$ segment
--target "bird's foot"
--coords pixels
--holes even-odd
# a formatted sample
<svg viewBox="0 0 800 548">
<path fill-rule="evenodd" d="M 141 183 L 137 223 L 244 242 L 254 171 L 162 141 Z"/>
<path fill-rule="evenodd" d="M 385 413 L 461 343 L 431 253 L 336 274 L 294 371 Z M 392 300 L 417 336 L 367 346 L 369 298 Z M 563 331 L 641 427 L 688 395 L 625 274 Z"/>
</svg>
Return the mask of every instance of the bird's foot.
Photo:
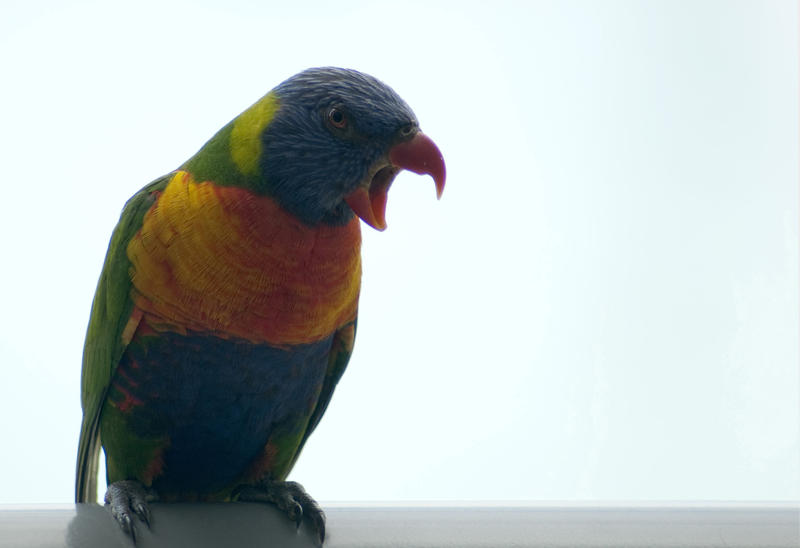
<svg viewBox="0 0 800 548">
<path fill-rule="evenodd" d="M 275 505 L 291 519 L 299 527 L 304 516 L 309 519 L 318 536 L 321 543 L 325 540 L 325 514 L 316 502 L 304 489 L 299 483 L 290 481 L 282 481 L 264 480 L 254 485 L 242 485 L 235 492 L 236 499 L 240 501 L 270 503 Z"/>
<path fill-rule="evenodd" d="M 137 516 L 149 529 L 151 517 L 148 502 L 155 500 L 157 496 L 152 492 L 147 490 L 140 482 L 133 480 L 125 480 L 115 482 L 109 485 L 104 498 L 105 505 L 110 508 L 111 514 L 126 534 L 130 535 L 134 543 L 136 542 L 136 533 L 133 516 Z"/>
</svg>

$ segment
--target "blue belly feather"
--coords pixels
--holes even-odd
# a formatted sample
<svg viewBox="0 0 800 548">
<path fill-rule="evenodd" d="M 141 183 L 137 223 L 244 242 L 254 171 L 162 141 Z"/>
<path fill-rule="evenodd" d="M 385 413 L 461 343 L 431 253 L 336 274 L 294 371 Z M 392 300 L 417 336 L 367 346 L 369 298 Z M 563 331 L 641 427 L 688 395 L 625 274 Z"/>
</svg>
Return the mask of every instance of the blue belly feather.
<svg viewBox="0 0 800 548">
<path fill-rule="evenodd" d="M 259 456 L 273 433 L 303 428 L 317 401 L 327 368 L 332 336 L 315 343 L 283 348 L 198 334 L 183 335 L 168 332 L 139 338 L 129 345 L 117 369 L 109 397 L 118 407 L 128 395 L 137 401 L 126 414 L 126 427 L 139 439 L 156 439 L 166 436 L 170 441 L 163 454 L 163 472 L 153 483 L 157 491 L 212 493 L 237 481 L 255 458 Z M 281 451 L 296 451 L 297 447 L 279 447 Z"/>
</svg>

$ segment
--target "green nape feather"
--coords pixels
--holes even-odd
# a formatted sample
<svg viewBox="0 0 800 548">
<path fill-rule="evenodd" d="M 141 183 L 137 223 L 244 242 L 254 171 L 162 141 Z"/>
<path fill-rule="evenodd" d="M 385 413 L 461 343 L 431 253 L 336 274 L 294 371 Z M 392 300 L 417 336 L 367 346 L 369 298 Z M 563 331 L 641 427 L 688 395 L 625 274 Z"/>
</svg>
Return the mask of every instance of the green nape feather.
<svg viewBox="0 0 800 548">
<path fill-rule="evenodd" d="M 264 193 L 263 182 L 258 171 L 263 150 L 262 133 L 273 117 L 280 103 L 274 93 L 268 93 L 217 132 L 203 147 L 200 151 L 179 168 L 189 172 L 199 181 L 214 181 L 216 185 L 242 187 L 259 194 Z"/>
</svg>

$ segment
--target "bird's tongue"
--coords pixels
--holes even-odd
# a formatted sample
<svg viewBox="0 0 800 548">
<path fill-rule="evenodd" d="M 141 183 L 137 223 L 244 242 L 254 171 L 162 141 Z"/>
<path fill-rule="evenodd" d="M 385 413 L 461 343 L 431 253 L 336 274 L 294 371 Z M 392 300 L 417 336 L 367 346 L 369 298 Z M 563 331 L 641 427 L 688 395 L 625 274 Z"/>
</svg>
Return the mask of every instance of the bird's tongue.
<svg viewBox="0 0 800 548">
<path fill-rule="evenodd" d="M 385 213 L 389 188 L 395 176 L 402 168 L 420 174 L 427 174 L 432 176 L 436 184 L 437 199 L 441 197 L 445 184 L 446 170 L 443 158 L 438 148 L 432 140 L 422 133 L 418 133 L 410 140 L 393 146 L 389 151 L 389 159 L 392 165 L 379 170 L 372 179 L 368 187 L 363 185 L 344 198 L 346 202 L 357 216 L 374 228 L 381 231 L 386 228 Z"/>
</svg>

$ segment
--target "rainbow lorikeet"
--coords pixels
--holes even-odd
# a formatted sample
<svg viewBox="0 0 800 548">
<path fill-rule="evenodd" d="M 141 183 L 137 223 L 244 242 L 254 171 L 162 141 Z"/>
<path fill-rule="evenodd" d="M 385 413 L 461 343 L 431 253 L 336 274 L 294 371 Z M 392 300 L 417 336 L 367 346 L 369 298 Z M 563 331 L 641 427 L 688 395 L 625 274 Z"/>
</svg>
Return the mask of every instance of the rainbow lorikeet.
<svg viewBox="0 0 800 548">
<path fill-rule="evenodd" d="M 274 503 L 299 524 L 304 514 L 324 539 L 324 514 L 298 483 L 284 481 L 307 439 L 322 417 L 353 350 L 361 272 L 359 218 L 378 230 L 384 229 L 387 192 L 397 173 L 404 169 L 433 176 L 439 197 L 445 185 L 445 164 L 435 143 L 420 131 L 415 114 L 393 90 L 372 76 L 342 68 L 314 68 L 287 79 L 225 126 L 182 166 L 144 187 L 128 201 L 112 236 L 94 299 L 85 343 L 82 374 L 83 417 L 77 461 L 76 502 L 95 501 L 100 445 L 105 449 L 108 487 L 105 500 L 122 528 L 133 537 L 135 516 L 149 524 L 148 500 L 179 501 L 249 500 Z"/>
</svg>

